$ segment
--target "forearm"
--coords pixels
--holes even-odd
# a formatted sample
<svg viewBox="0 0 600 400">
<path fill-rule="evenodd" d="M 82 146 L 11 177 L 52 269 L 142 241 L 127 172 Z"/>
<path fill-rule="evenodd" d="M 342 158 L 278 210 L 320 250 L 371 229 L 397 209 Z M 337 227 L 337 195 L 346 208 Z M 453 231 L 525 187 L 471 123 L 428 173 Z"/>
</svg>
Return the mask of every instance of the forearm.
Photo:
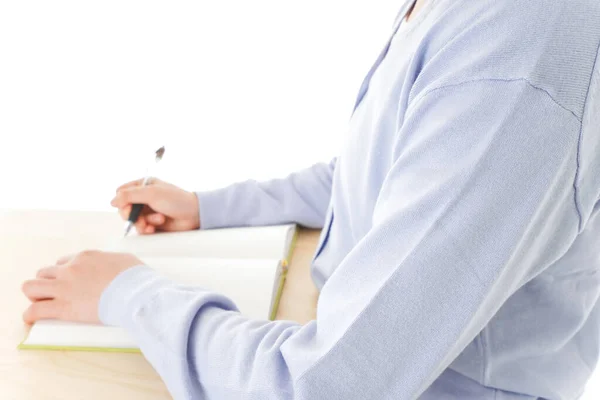
<svg viewBox="0 0 600 400">
<path fill-rule="evenodd" d="M 250 180 L 242 182 L 217 190 L 197 193 L 201 222 L 201 228 L 206 229 L 222 227 L 270 225 L 286 223 L 297 223 L 304 226 L 315 228 L 321 228 L 324 221 L 326 210 L 330 200 L 333 175 L 335 160 L 329 163 L 320 163 L 290 175 L 285 178 L 261 182 Z"/>
<path fill-rule="evenodd" d="M 184 287 L 167 280 L 148 267 L 141 266 L 125 271 L 115 280 L 103 294 L 99 310 L 101 320 L 106 324 L 124 327 L 138 343 L 143 353 L 162 378 L 175 399 L 238 399 L 283 400 L 293 398 L 291 380 L 279 348 L 300 326 L 290 321 L 267 321 L 249 320 L 238 313 L 235 305 L 224 296 L 197 288 Z"/>
</svg>

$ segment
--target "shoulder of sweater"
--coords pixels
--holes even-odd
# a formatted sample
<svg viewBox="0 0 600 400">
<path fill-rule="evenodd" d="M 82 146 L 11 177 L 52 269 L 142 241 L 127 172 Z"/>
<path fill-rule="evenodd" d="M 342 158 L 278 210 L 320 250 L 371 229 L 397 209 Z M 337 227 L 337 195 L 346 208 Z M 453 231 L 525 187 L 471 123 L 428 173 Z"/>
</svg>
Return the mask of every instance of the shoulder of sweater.
<svg viewBox="0 0 600 400">
<path fill-rule="evenodd" d="M 535 87 L 545 91 L 558 103 L 581 119 L 583 115 L 586 99 L 600 44 L 600 2 L 588 0 L 562 1 L 532 0 L 486 0 L 480 1 L 458 0 L 437 0 L 422 22 L 427 26 L 415 56 L 420 65 L 411 93 L 411 99 L 435 88 L 473 80 L 495 79 L 500 80 L 525 80 Z"/>
</svg>

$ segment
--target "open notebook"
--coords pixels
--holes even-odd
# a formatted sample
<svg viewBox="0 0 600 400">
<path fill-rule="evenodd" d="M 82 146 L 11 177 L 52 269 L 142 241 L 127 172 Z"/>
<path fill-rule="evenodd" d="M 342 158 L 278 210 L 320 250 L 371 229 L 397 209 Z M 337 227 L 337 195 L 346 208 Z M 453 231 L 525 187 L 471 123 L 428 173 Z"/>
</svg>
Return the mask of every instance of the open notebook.
<svg viewBox="0 0 600 400">
<path fill-rule="evenodd" d="M 242 314 L 255 319 L 274 319 L 283 287 L 288 262 L 295 243 L 296 225 L 277 226 L 221 229 L 175 233 L 165 233 L 147 236 L 131 236 L 117 241 L 107 246 L 105 250 L 129 252 L 136 255 L 147 264 L 168 278 L 187 286 L 197 286 L 224 294 L 234 301 Z M 34 323 L 26 339 L 19 345 L 20 349 L 74 350 L 97 351 L 136 352 L 140 349 L 124 330 L 114 327 L 47 320 Z"/>
</svg>

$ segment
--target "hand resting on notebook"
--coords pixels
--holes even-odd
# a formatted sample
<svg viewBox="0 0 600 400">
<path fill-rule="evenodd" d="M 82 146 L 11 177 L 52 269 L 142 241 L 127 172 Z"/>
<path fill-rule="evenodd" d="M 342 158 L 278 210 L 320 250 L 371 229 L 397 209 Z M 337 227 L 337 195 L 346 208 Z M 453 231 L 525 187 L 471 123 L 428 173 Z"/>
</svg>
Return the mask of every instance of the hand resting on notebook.
<svg viewBox="0 0 600 400">
<path fill-rule="evenodd" d="M 101 295 L 104 290 L 117 275 L 132 267 L 144 264 L 138 258 L 130 254 L 95 251 L 85 251 L 75 255 L 61 258 L 55 265 L 39 269 L 35 279 L 24 282 L 22 289 L 24 293 L 32 302 L 23 315 L 24 322 L 30 324 L 43 319 L 55 319 L 91 323 L 99 323 L 98 306 Z"/>
<path fill-rule="evenodd" d="M 150 234 L 160 231 L 168 232 L 193 230 L 200 228 L 200 221 L 198 203 L 195 193 L 186 191 L 174 185 L 156 179 L 149 185 L 141 187 L 142 181 L 141 179 L 123 185 L 119 187 L 111 205 L 118 208 L 120 214 L 124 220 L 128 219 L 132 204 L 144 204 L 145 206 L 135 226 L 139 234 Z"/>
</svg>

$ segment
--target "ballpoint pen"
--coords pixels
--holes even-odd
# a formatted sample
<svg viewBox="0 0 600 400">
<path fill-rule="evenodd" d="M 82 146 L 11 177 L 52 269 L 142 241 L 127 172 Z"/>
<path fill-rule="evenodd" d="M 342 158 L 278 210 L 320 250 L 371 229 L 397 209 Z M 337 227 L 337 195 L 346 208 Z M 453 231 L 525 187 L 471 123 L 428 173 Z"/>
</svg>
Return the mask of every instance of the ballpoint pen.
<svg viewBox="0 0 600 400">
<path fill-rule="evenodd" d="M 133 226 L 136 222 L 139 217 L 144 206 L 143 204 L 133 204 L 129 215 L 125 230 L 124 236 L 127 236 Z M 156 165 L 162 158 L 165 152 L 165 147 L 163 146 L 155 151 L 155 162 L 149 167 L 141 186 L 145 186 L 149 184 L 152 178 L 151 169 L 152 171 L 152 166 Z"/>
</svg>

